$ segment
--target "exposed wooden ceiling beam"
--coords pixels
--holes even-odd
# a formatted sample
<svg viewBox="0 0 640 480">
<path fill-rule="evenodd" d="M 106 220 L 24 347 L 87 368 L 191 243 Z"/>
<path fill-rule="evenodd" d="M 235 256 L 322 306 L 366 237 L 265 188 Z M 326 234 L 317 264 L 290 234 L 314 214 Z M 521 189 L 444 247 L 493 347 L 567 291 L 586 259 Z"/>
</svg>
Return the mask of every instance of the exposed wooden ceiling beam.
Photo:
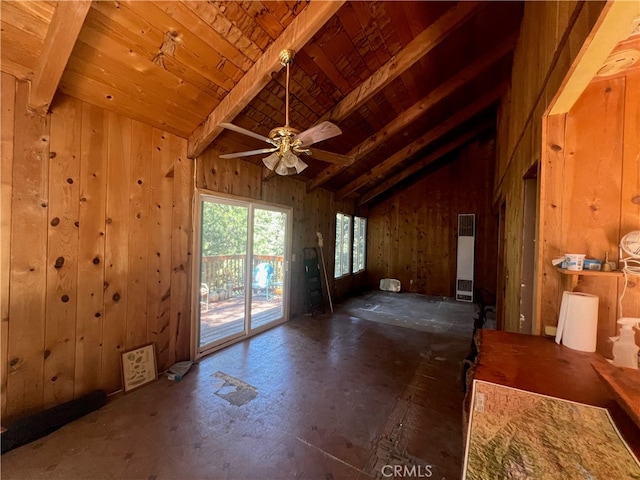
<svg viewBox="0 0 640 480">
<path fill-rule="evenodd" d="M 32 80 L 29 101 L 29 106 L 34 112 L 46 114 L 48 110 L 83 24 L 91 5 L 91 0 L 76 0 L 72 1 L 59 1 L 45 36 L 42 54 Z"/>
<path fill-rule="evenodd" d="M 271 45 L 204 121 L 191 135 L 188 142 L 188 157 L 193 158 L 202 153 L 215 138 L 221 133 L 222 129 L 218 125 L 222 122 L 231 122 L 271 80 L 271 75 L 282 68 L 279 58 L 280 51 L 287 49 L 300 50 L 313 36 L 340 8 L 343 4 L 344 0 L 310 2 L 287 28 Z"/>
<path fill-rule="evenodd" d="M 359 86 L 351 92 L 341 101 L 321 118 L 317 123 L 327 120 L 335 122 L 342 121 L 394 80 L 412 66 L 452 33 L 475 12 L 480 3 L 475 2 L 461 2 L 445 13 L 416 37 L 405 47 Z"/>
<path fill-rule="evenodd" d="M 391 177 L 374 188 L 366 192 L 358 201 L 358 206 L 364 205 L 401 182 L 414 175 L 426 167 L 440 158 L 463 145 L 485 131 L 495 127 L 495 121 L 484 121 L 461 135 L 455 139 L 432 152 L 422 159 L 417 162 L 412 164 L 401 172 Z"/>
<path fill-rule="evenodd" d="M 385 174 L 408 158 L 416 153 L 477 114 L 492 104 L 501 97 L 506 89 L 506 85 L 501 85 L 488 92 L 466 107 L 450 117 L 445 121 L 423 135 L 373 168 L 368 172 L 360 176 L 336 192 L 335 199 L 341 199 L 354 192 L 371 181 L 377 178 L 382 178 Z"/>
<path fill-rule="evenodd" d="M 515 34 L 506 39 L 498 46 L 460 71 L 433 90 L 410 108 L 405 111 L 380 130 L 347 153 L 352 158 L 354 163 L 368 154 L 387 140 L 423 115 L 430 108 L 463 86 L 514 49 L 517 41 L 517 35 Z M 308 183 L 307 190 L 310 191 L 326 182 L 351 164 L 337 164 L 328 166 L 313 180 Z"/>
<path fill-rule="evenodd" d="M 640 0 L 629 0 L 625 1 L 609 1 L 604 7 L 601 14 L 565 78 L 557 96 L 551 101 L 552 106 L 549 112 L 550 115 L 565 113 L 569 111 L 602 66 L 611 52 L 619 41 L 631 34 L 640 22 Z"/>
</svg>

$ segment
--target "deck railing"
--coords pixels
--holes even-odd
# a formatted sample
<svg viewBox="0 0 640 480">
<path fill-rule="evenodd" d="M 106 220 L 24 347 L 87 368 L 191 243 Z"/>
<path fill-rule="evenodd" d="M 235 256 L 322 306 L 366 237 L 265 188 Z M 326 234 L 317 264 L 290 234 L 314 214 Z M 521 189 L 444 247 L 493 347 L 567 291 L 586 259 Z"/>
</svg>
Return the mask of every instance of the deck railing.
<svg viewBox="0 0 640 480">
<path fill-rule="evenodd" d="M 205 283 L 211 292 L 222 290 L 235 294 L 239 293 L 243 290 L 245 282 L 245 255 L 220 255 L 218 256 L 206 256 L 202 257 L 202 262 L 201 283 Z M 251 271 L 253 272 L 258 264 L 263 263 L 268 263 L 272 265 L 274 272 L 271 282 L 282 282 L 284 278 L 284 256 L 256 255 L 252 256 L 252 266 Z"/>
</svg>

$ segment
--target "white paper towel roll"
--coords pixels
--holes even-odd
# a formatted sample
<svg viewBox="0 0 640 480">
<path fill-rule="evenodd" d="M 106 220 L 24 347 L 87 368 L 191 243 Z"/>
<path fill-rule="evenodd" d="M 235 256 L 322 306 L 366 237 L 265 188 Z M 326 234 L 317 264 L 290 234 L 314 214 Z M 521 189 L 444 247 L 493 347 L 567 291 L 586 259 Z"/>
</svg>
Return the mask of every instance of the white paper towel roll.
<svg viewBox="0 0 640 480">
<path fill-rule="evenodd" d="M 595 352 L 597 340 L 598 308 L 598 296 L 577 292 L 572 292 L 564 291 L 563 295 L 559 317 L 556 338 L 557 344 L 561 341 L 566 346 L 576 350 L 588 352 Z"/>
</svg>

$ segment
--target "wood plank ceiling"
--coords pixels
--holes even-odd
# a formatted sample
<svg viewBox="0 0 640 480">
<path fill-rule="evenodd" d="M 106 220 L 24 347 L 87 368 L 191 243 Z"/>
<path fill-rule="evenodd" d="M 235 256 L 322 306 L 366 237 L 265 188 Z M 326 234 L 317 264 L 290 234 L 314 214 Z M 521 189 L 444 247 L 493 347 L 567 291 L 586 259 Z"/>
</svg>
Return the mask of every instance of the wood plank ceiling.
<svg viewBox="0 0 640 480">
<path fill-rule="evenodd" d="M 402 2 L 394 1 L 312 2 L 292 0 L 276 1 L 99 1 L 95 2 L 1 1 L 2 70 L 32 82 L 32 107 L 45 111 L 58 91 L 188 138 L 192 157 L 209 147 L 222 154 L 265 147 L 261 141 L 217 127 L 220 122 L 231 122 L 263 135 L 285 122 L 285 72 L 277 56 L 284 47 L 297 51 L 291 70 L 291 125 L 302 131 L 325 119 L 338 124 L 344 134 L 317 145 L 324 150 L 349 156 L 351 160 L 337 164 L 304 158 L 309 167 L 299 177 L 307 182 L 308 189 L 324 186 L 341 197 L 354 196 L 368 202 L 484 132 L 495 128 L 496 104 L 506 90 L 523 7 L 522 2 Z M 245 160 L 260 165 L 260 154 Z"/>
</svg>

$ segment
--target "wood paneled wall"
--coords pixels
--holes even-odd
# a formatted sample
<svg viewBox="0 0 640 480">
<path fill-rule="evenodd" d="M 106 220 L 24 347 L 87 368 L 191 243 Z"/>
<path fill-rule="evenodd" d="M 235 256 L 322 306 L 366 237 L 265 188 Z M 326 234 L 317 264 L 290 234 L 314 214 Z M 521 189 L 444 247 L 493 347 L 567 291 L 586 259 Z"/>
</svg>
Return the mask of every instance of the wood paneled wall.
<svg viewBox="0 0 640 480">
<path fill-rule="evenodd" d="M 519 40 L 514 55 L 514 62 L 510 92 L 503 100 L 498 122 L 496 182 L 494 192 L 495 205 L 506 204 L 504 250 L 505 268 L 499 281 L 503 288 L 501 297 L 506 300 L 499 307 L 504 312 L 505 330 L 518 331 L 520 310 L 521 262 L 524 203 L 524 178 L 534 165 L 542 161 L 543 116 L 604 6 L 604 2 L 580 2 L 551 1 L 547 2 L 526 2 Z M 547 308 L 539 302 L 546 297 L 540 290 L 540 281 L 538 279 L 534 317 L 538 319 L 535 326 L 536 333 L 540 332 L 541 309 Z M 542 271 L 540 257 L 535 274 L 539 279 Z M 544 236 L 539 236 L 539 244 L 544 242 Z"/>
<path fill-rule="evenodd" d="M 494 141 L 490 140 L 474 141 L 458 153 L 456 158 L 429 175 L 406 188 L 390 196 L 369 210 L 369 238 L 367 258 L 367 277 L 370 288 L 378 288 L 380 278 L 395 278 L 401 281 L 403 291 L 409 291 L 430 295 L 455 296 L 457 238 L 457 215 L 461 213 L 476 213 L 475 288 L 483 287 L 495 293 L 496 277 L 497 231 L 497 219 L 491 209 L 491 188 L 493 184 L 493 170 L 495 158 Z"/>
<path fill-rule="evenodd" d="M 28 84 L 2 73 L 2 286 L 1 290 L 2 310 L 2 418 L 9 419 L 54 406 L 98 388 L 111 392 L 121 389 L 120 353 L 148 342 L 156 343 L 159 371 L 189 356 L 190 338 L 191 201 L 193 190 L 193 161 L 186 159 L 186 140 L 65 96 L 58 96 L 51 113 L 44 118 L 27 112 Z"/>
<path fill-rule="evenodd" d="M 568 114 L 549 117 L 547 121 L 545 148 L 546 159 L 542 169 L 544 189 L 543 193 L 541 235 L 544 240 L 542 247 L 542 299 L 541 320 L 542 326 L 556 326 L 562 291 L 570 288 L 566 279 L 561 277 L 551 265 L 552 258 L 570 252 L 586 253 L 589 258 L 603 259 L 607 251 L 611 261 L 618 259 L 618 246 L 620 238 L 630 231 L 640 229 L 640 71 L 629 75 L 593 82 L 584 92 Z M 612 345 L 608 338 L 617 334 L 616 321 L 621 315 L 618 306 L 618 298 L 624 286 L 622 278 L 604 277 L 584 277 L 575 290 L 597 295 L 599 299 L 598 351 L 609 355 Z M 640 317 L 640 279 L 629 277 L 622 307 L 623 316 Z"/>
<path fill-rule="evenodd" d="M 322 232 L 324 240 L 323 252 L 332 296 L 334 301 L 345 295 L 363 282 L 363 274 L 341 278 L 334 281 L 335 217 L 337 212 L 353 215 L 355 211 L 355 202 L 349 199 L 335 202 L 333 193 L 321 188 L 306 193 L 306 184 L 291 177 L 273 176 L 263 180 L 266 169 L 239 159 L 219 159 L 217 151 L 209 149 L 197 158 L 197 186 L 207 191 L 225 193 L 256 200 L 292 207 L 293 213 L 292 250 L 296 258 L 291 264 L 291 273 L 292 289 L 290 309 L 292 318 L 307 312 L 302 257 L 304 247 L 317 247 L 317 239 L 316 232 Z M 323 292 L 325 296 L 325 304 L 328 312 L 327 293 L 323 282 Z"/>
</svg>

